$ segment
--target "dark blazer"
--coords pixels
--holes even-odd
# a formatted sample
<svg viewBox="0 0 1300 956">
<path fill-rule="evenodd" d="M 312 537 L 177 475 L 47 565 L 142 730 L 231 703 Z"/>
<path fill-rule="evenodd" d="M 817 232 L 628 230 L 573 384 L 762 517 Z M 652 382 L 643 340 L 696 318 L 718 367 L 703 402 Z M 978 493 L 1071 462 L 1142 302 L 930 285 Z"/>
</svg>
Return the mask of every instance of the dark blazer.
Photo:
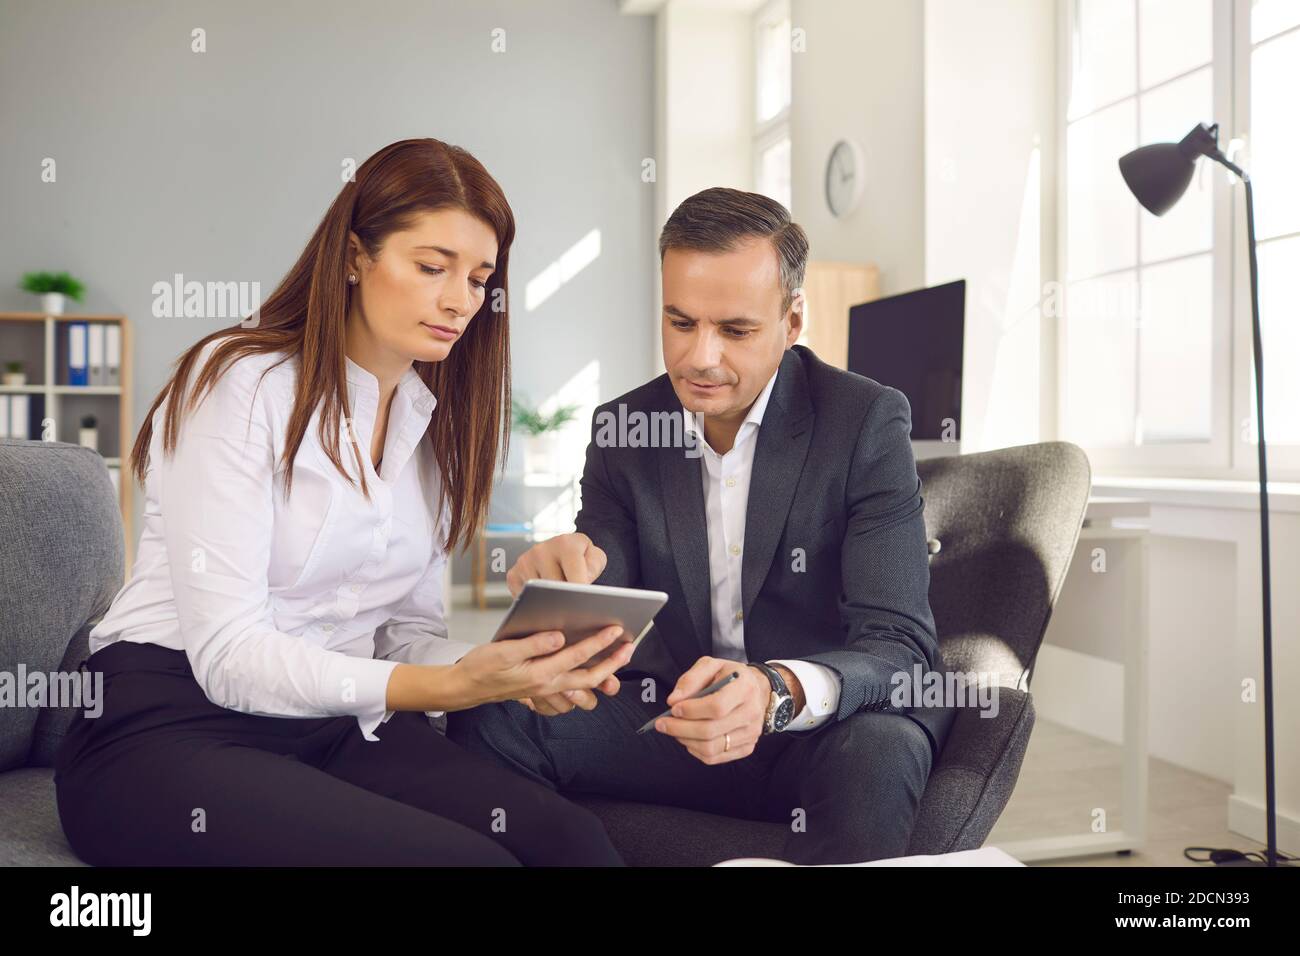
<svg viewBox="0 0 1300 956">
<path fill-rule="evenodd" d="M 785 352 L 757 437 L 746 516 L 742 571 L 742 611 L 748 660 L 804 659 L 825 665 L 839 674 L 843 685 L 836 721 L 862 710 L 891 710 L 907 714 L 925 729 L 936 757 L 956 713 L 950 707 L 895 707 L 890 700 L 895 672 L 942 670 L 935 627 L 928 600 L 929 564 L 921 491 L 910 442 L 910 405 L 901 391 L 825 364 L 803 345 Z M 581 485 L 582 499 L 576 527 L 607 553 L 608 564 L 596 583 L 665 591 L 670 598 L 620 677 L 648 675 L 670 687 L 700 656 L 713 655 L 707 530 L 700 460 L 679 447 L 613 446 L 599 424 L 632 414 L 675 413 L 680 424 L 682 407 L 666 374 L 596 409 Z"/>
</svg>

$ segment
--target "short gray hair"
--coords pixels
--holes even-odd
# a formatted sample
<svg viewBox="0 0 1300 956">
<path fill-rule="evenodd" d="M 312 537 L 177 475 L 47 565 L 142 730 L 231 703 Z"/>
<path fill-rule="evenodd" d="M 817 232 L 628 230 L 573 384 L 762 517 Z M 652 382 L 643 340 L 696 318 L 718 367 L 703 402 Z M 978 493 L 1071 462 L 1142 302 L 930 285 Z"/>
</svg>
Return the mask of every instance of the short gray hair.
<svg viewBox="0 0 1300 956">
<path fill-rule="evenodd" d="M 803 286 L 809 246 L 806 234 L 800 226 L 792 221 L 788 211 L 782 204 L 764 195 L 725 187 L 712 187 L 690 196 L 677 207 L 664 225 L 659 238 L 659 251 L 661 262 L 667 249 L 676 248 L 716 253 L 733 251 L 742 240 L 754 237 L 770 238 L 778 256 L 783 297 L 783 311 L 789 307 L 796 293 Z"/>
</svg>

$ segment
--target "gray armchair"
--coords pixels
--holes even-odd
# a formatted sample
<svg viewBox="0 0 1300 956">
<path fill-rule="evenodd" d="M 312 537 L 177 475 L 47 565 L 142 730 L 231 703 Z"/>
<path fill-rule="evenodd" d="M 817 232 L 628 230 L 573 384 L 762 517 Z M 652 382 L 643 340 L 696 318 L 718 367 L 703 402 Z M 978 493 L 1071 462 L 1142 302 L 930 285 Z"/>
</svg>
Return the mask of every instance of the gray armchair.
<svg viewBox="0 0 1300 956">
<path fill-rule="evenodd" d="M 980 847 L 1009 800 L 1035 719 L 1028 684 L 1034 660 L 1076 544 L 1090 488 L 1090 467 L 1081 449 L 1067 443 L 1047 443 L 919 462 L 929 536 L 941 544 L 931 563 L 931 602 L 946 664 L 951 671 L 994 673 L 1001 688 L 998 717 L 984 720 L 973 710 L 960 710 L 923 796 L 909 851 L 919 855 Z M 73 671 L 88 652 L 86 636 L 123 584 L 123 530 L 115 496 L 103 459 L 92 450 L 62 443 L 0 438 L 0 671 Z M 81 865 L 65 841 L 57 816 L 51 766 L 72 710 L 0 706 L 0 865 Z M 634 865 L 709 865 L 725 858 L 778 855 L 785 825 L 727 818 L 692 810 L 570 794 L 600 815 L 626 861 Z"/>
<path fill-rule="evenodd" d="M 1082 450 L 1071 443 L 1051 442 L 917 462 L 922 483 L 928 538 L 939 541 L 939 551 L 931 557 L 930 601 L 948 670 L 992 674 L 1000 688 L 998 716 L 984 719 L 974 709 L 960 709 L 923 794 L 908 851 L 910 855 L 944 853 L 979 848 L 1004 810 L 1016 782 L 1035 718 L 1028 687 L 1032 667 L 1076 545 L 1090 491 L 1091 469 Z M 788 825 L 730 818 L 689 809 L 632 802 L 576 793 L 567 796 L 600 815 L 613 842 L 630 865 L 707 865 L 737 857 L 779 857 Z"/>
</svg>

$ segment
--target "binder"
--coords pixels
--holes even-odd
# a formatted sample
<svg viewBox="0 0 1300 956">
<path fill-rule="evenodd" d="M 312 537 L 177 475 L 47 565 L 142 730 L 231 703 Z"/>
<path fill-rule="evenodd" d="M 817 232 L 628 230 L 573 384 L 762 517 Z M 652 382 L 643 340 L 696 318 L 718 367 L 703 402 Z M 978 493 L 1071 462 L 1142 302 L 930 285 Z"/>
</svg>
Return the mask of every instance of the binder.
<svg viewBox="0 0 1300 956">
<path fill-rule="evenodd" d="M 87 323 L 82 321 L 68 323 L 68 385 L 88 385 L 87 355 L 88 343 Z"/>
<path fill-rule="evenodd" d="M 29 413 L 29 394 L 14 394 L 8 396 L 10 408 L 9 423 L 9 438 L 29 439 L 28 423 Z"/>
<path fill-rule="evenodd" d="M 105 334 L 105 347 L 106 385 L 116 387 L 120 386 L 121 334 L 120 324 L 111 323 L 106 325 Z"/>
<path fill-rule="evenodd" d="M 88 324 L 88 377 L 90 386 L 102 386 L 106 384 L 104 367 L 105 351 L 105 327 L 103 323 L 95 322 Z"/>
</svg>

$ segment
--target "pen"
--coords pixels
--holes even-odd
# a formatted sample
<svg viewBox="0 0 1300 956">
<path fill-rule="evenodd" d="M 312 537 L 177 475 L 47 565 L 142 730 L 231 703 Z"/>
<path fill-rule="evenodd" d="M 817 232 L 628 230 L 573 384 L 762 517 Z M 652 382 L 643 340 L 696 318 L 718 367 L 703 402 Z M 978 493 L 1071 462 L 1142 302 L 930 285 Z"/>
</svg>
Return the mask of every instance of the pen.
<svg viewBox="0 0 1300 956">
<path fill-rule="evenodd" d="M 716 692 L 724 686 L 739 677 L 739 671 L 734 671 L 728 676 L 701 690 L 685 699 L 696 699 L 704 697 Z M 671 708 L 651 719 L 636 731 L 637 734 L 642 734 L 653 728 L 654 722 L 663 717 L 671 715 Z"/>
</svg>

